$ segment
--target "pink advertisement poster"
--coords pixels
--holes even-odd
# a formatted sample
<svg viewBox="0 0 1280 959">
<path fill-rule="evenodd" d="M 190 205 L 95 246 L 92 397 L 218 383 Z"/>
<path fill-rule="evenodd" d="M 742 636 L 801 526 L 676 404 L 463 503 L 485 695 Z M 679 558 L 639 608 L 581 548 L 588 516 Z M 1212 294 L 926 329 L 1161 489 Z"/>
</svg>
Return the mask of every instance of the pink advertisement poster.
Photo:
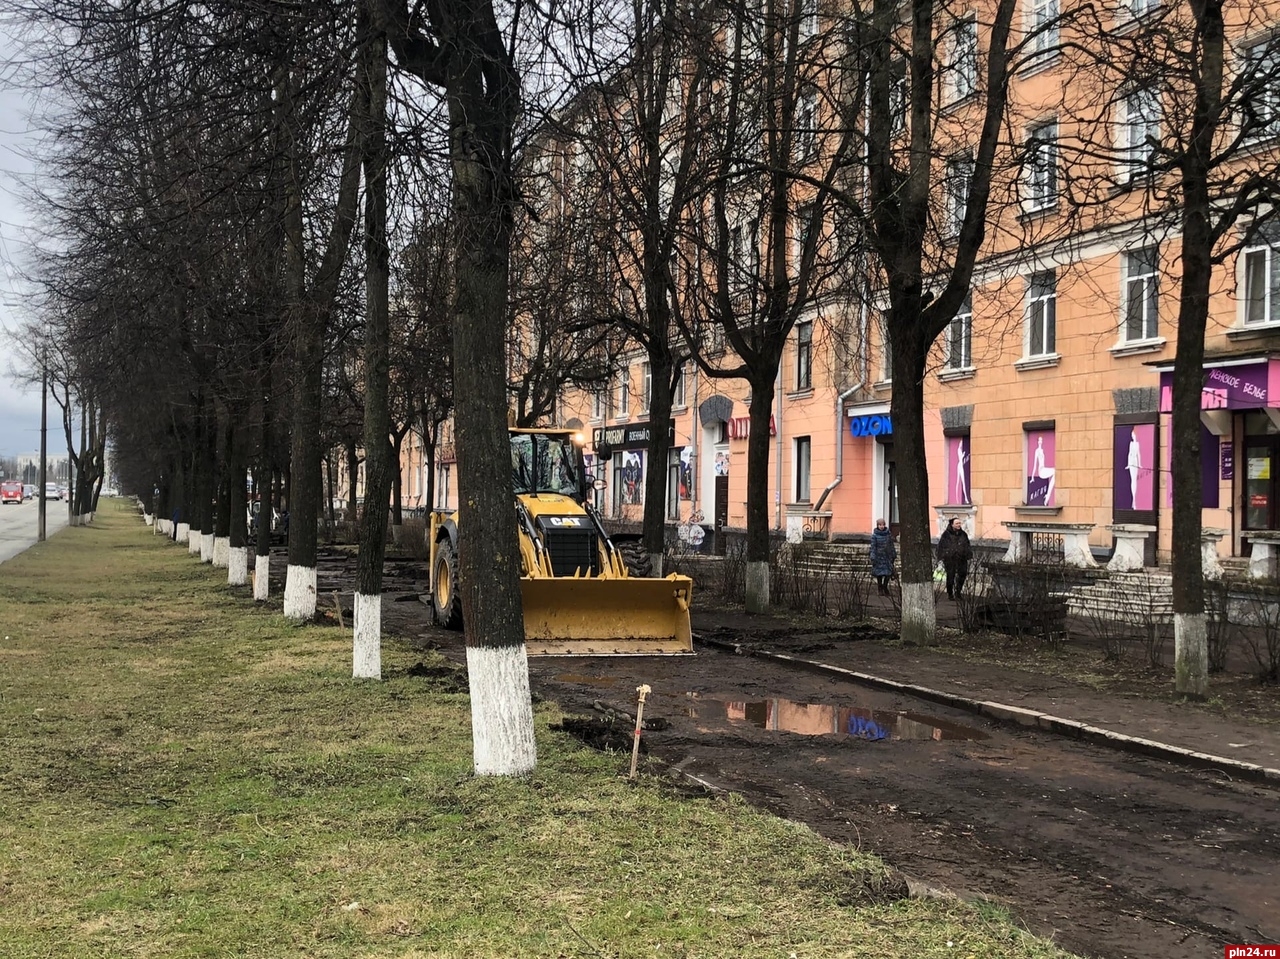
<svg viewBox="0 0 1280 959">
<path fill-rule="evenodd" d="M 947 505 L 971 505 L 970 486 L 970 438 L 966 436 L 954 436 L 946 438 L 948 484 L 947 489 Z"/>
<path fill-rule="evenodd" d="M 1151 510 L 1155 508 L 1156 456 L 1156 424 L 1117 425 L 1114 429 L 1113 453 L 1114 457 L 1113 492 L 1113 510 Z"/>
<path fill-rule="evenodd" d="M 1054 506 L 1056 450 L 1055 435 L 1054 430 L 1039 430 L 1026 432 L 1027 452 L 1027 465 L 1025 495 L 1025 505 L 1049 507 Z"/>
</svg>

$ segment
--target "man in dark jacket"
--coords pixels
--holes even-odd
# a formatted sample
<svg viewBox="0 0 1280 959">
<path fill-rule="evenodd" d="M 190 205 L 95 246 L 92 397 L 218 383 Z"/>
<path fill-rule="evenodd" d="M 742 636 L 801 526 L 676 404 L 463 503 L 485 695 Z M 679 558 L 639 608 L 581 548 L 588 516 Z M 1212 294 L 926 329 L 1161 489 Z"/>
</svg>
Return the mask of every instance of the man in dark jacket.
<svg viewBox="0 0 1280 959">
<path fill-rule="evenodd" d="M 953 517 L 939 538 L 937 546 L 937 555 L 945 570 L 947 595 L 951 599 L 958 599 L 965 581 L 972 552 L 968 535 L 960 524 L 960 520 Z"/>
</svg>

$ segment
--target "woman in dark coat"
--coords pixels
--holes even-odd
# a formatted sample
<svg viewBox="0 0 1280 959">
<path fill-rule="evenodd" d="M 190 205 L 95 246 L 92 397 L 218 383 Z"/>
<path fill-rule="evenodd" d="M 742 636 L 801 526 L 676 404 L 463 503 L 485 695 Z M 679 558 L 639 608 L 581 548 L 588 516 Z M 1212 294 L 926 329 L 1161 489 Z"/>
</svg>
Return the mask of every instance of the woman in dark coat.
<svg viewBox="0 0 1280 959">
<path fill-rule="evenodd" d="M 879 594 L 889 595 L 888 584 L 894 573 L 894 564 L 896 557 L 896 546 L 884 519 L 877 519 L 875 530 L 872 532 L 869 556 L 872 574 L 877 581 Z"/>
<path fill-rule="evenodd" d="M 942 562 L 946 576 L 946 586 L 948 597 L 952 599 L 959 598 L 967 575 L 968 567 L 972 554 L 969 538 L 958 518 L 953 517 L 939 538 L 937 546 L 937 557 Z"/>
</svg>

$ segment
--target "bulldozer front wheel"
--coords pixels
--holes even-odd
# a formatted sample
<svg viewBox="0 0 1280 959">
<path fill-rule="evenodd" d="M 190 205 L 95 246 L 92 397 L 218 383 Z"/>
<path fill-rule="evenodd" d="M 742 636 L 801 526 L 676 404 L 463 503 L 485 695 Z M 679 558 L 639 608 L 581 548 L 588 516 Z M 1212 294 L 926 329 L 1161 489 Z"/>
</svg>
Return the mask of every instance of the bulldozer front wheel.
<svg viewBox="0 0 1280 959">
<path fill-rule="evenodd" d="M 437 624 L 449 629 L 459 629 L 462 624 L 462 615 L 460 595 L 458 588 L 458 560 L 451 545 L 447 540 L 438 544 L 433 575 L 432 603 Z"/>
<path fill-rule="evenodd" d="M 648 578 L 653 576 L 652 562 L 641 541 L 622 541 L 617 547 L 623 559 L 629 577 L 638 578 Z"/>
</svg>

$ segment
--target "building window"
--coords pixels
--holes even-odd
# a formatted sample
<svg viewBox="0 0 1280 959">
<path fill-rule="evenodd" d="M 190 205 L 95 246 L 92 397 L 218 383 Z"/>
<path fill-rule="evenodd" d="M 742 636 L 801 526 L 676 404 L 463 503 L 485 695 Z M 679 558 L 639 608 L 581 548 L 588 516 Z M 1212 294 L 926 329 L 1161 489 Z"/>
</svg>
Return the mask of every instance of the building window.
<svg viewBox="0 0 1280 959">
<path fill-rule="evenodd" d="M 1245 74 L 1242 83 L 1241 99 L 1243 103 L 1243 131 L 1249 139 L 1259 139 L 1273 136 L 1280 127 L 1280 46 L 1275 37 L 1247 48 L 1245 55 Z"/>
<path fill-rule="evenodd" d="M 947 200 L 946 223 L 952 236 L 958 235 L 963 225 L 974 172 L 974 162 L 971 156 L 961 156 L 948 160 L 946 174 L 946 196 Z"/>
<path fill-rule="evenodd" d="M 669 459 L 666 495 L 666 520 L 680 520 L 681 480 L 681 457 L 683 452 L 683 448 L 674 448 L 669 451 Z"/>
<path fill-rule="evenodd" d="M 887 320 L 882 313 L 879 323 L 881 346 L 881 366 L 882 382 L 888 383 L 892 381 L 893 370 L 892 355 L 892 345 Z"/>
<path fill-rule="evenodd" d="M 617 399 L 616 416 L 625 416 L 629 415 L 630 395 L 630 386 L 629 377 L 630 373 L 629 368 L 623 370 L 619 375 L 617 394 Z"/>
<path fill-rule="evenodd" d="M 1059 0 L 1031 0 L 1028 15 L 1027 26 L 1029 46 L 1032 54 L 1037 55 L 1032 61 L 1033 65 L 1038 65 L 1056 54 L 1059 44 Z"/>
<path fill-rule="evenodd" d="M 1277 301 L 1280 296 L 1280 279 L 1277 275 L 1273 246 L 1267 244 L 1248 248 L 1243 251 L 1245 318 L 1246 324 L 1268 324 L 1280 322 L 1280 312 Z"/>
<path fill-rule="evenodd" d="M 803 41 L 816 35 L 818 31 L 818 5 L 817 0 L 800 0 L 799 7 L 800 22 L 799 39 Z"/>
<path fill-rule="evenodd" d="M 966 296 L 959 310 L 949 325 L 947 341 L 948 346 L 947 367 L 954 370 L 967 369 L 972 366 L 971 348 L 972 344 L 972 309 L 971 296 Z"/>
<path fill-rule="evenodd" d="M 592 401 L 592 418 L 596 420 L 601 420 L 606 416 L 608 404 L 606 395 L 607 391 L 604 387 L 599 387 L 593 392 Z"/>
<path fill-rule="evenodd" d="M 1027 355 L 1031 357 L 1050 355 L 1056 353 L 1056 276 L 1053 270 L 1034 274 L 1028 279 L 1027 302 Z"/>
<path fill-rule="evenodd" d="M 652 392 L 652 368 L 650 362 L 645 362 L 642 366 L 642 408 L 641 412 L 646 412 L 651 408 Z"/>
<path fill-rule="evenodd" d="M 811 492 L 811 440 L 808 436 L 796 438 L 794 442 L 795 456 L 794 460 L 795 468 L 795 503 L 809 503 Z"/>
<path fill-rule="evenodd" d="M 686 393 L 686 385 L 687 363 L 681 363 L 677 366 L 675 384 L 673 392 L 673 408 L 684 408 L 687 402 Z"/>
<path fill-rule="evenodd" d="M 1158 336 L 1158 248 L 1153 246 L 1125 254 L 1124 316 L 1123 339 L 1127 341 L 1151 340 Z"/>
<path fill-rule="evenodd" d="M 1058 158 L 1056 121 L 1032 127 L 1028 132 L 1024 168 L 1024 209 L 1031 212 L 1047 209 L 1055 204 L 1057 197 L 1057 168 Z"/>
<path fill-rule="evenodd" d="M 615 452 L 612 457 L 611 468 L 611 478 L 610 515 L 616 518 L 621 516 L 624 497 L 624 454 L 620 452 Z"/>
<path fill-rule="evenodd" d="M 907 68 L 905 58 L 896 58 L 890 64 L 889 112 L 891 129 L 891 137 L 895 138 L 905 133 L 908 102 Z"/>
<path fill-rule="evenodd" d="M 1145 16 L 1159 8 L 1162 0 L 1121 0 L 1121 19 L 1135 20 Z"/>
<path fill-rule="evenodd" d="M 807 390 L 812 388 L 812 322 L 797 323 L 796 381 L 795 386 L 796 390 Z"/>
<path fill-rule="evenodd" d="M 1123 175 L 1128 179 L 1151 175 L 1161 137 L 1161 103 L 1159 91 L 1151 88 L 1132 91 L 1118 102 L 1118 123 L 1116 139 Z"/>
<path fill-rule="evenodd" d="M 811 156 L 816 149 L 817 91 L 812 87 L 806 87 L 800 93 L 796 107 L 794 137 L 796 152 L 799 159 L 805 159 Z"/>
<path fill-rule="evenodd" d="M 958 19 L 954 22 L 950 39 L 949 61 L 946 70 L 949 97 L 948 102 L 955 103 L 963 100 L 976 93 L 978 70 L 978 51 L 976 18 L 972 14 Z"/>
<path fill-rule="evenodd" d="M 812 204 L 805 204 L 797 209 L 794 215 L 795 241 L 796 245 L 795 254 L 796 269 L 798 270 L 813 223 L 816 207 Z"/>
</svg>

